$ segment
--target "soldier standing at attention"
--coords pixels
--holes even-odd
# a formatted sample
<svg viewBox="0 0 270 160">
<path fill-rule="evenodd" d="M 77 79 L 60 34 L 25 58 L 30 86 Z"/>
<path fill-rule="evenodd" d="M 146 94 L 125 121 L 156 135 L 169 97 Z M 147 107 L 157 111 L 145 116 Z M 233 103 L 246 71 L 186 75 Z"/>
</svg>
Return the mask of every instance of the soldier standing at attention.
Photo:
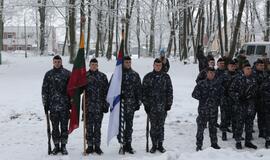
<svg viewBox="0 0 270 160">
<path fill-rule="evenodd" d="M 168 112 L 171 108 L 173 101 L 173 89 L 171 80 L 169 75 L 166 73 L 162 71 L 162 63 L 160 59 L 155 59 L 153 67 L 155 67 L 153 71 L 145 75 L 144 79 L 143 80 L 143 102 L 145 109 L 145 110 L 149 117 L 151 126 L 150 131 L 150 135 L 152 142 L 152 147 L 150 151 L 150 153 L 155 153 L 157 149 L 158 150 L 162 153 L 166 151 L 164 147 L 163 148 L 164 134 L 164 129 L 165 121 L 167 114 L 167 110 Z"/>
<path fill-rule="evenodd" d="M 52 137 L 55 147 L 52 152 L 54 156 L 55 155 L 60 152 L 64 155 L 67 155 L 68 153 L 66 149 L 66 145 L 68 140 L 68 124 L 70 112 L 70 99 L 67 93 L 67 87 L 69 79 L 71 72 L 66 69 L 62 66 L 62 58 L 58 55 L 53 58 L 53 69 L 47 72 L 43 80 L 42 91 L 42 99 L 44 107 L 45 113 L 50 115 L 50 119 L 52 124 Z M 61 143 L 61 148 L 59 147 Z"/>
</svg>

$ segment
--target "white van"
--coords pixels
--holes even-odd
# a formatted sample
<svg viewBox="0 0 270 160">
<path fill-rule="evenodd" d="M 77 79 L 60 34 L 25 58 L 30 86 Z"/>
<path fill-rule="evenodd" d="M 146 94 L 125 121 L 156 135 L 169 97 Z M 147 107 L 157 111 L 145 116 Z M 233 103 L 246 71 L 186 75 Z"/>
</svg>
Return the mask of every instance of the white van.
<svg viewBox="0 0 270 160">
<path fill-rule="evenodd" d="M 270 42 L 248 42 L 243 44 L 241 49 L 244 50 L 245 50 L 247 58 L 249 61 L 251 65 L 259 58 L 265 58 L 265 55 L 268 59 L 270 56 Z"/>
</svg>

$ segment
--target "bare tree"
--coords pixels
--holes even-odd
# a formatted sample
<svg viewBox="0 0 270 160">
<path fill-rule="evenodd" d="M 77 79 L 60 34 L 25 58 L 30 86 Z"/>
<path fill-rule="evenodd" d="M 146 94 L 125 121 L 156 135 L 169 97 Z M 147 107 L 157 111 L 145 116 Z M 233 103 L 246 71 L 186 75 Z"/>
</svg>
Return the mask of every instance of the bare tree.
<svg viewBox="0 0 270 160">
<path fill-rule="evenodd" d="M 38 4 L 40 5 L 38 11 L 39 9 L 40 19 L 40 55 L 43 55 L 45 50 L 45 28 L 46 12 L 46 0 L 38 0 Z"/>
<path fill-rule="evenodd" d="M 153 0 L 151 1 L 151 5 L 150 12 L 151 12 L 150 17 L 150 37 L 149 50 L 149 54 L 153 56 L 154 58 L 155 56 L 155 52 L 154 54 L 155 50 L 155 20 L 157 5 L 157 3 L 158 5 L 157 0 Z"/>
<path fill-rule="evenodd" d="M 264 39 L 265 41 L 269 41 L 270 31 L 270 0 L 266 0 L 266 14 L 264 15 L 266 15 L 265 19 L 266 25 L 266 33 Z"/>
<path fill-rule="evenodd" d="M 221 30 L 222 26 L 221 28 L 222 23 L 221 25 L 221 20 L 220 5 L 219 0 L 216 0 L 217 11 L 218 15 L 218 21 L 219 35 L 220 49 L 221 56 L 225 55 L 224 54 L 223 51 L 223 47 L 222 32 L 222 28 Z"/>
<path fill-rule="evenodd" d="M 88 0 L 87 8 L 88 10 L 88 15 L 87 20 L 88 18 L 87 23 L 88 21 L 87 26 L 87 37 L 86 48 L 86 52 L 87 58 L 90 50 L 90 39 L 91 33 L 90 35 L 91 29 L 91 17 L 92 19 L 91 15 L 92 17 L 91 4 L 92 0 Z"/>
<path fill-rule="evenodd" d="M 115 13 L 114 11 L 115 9 L 116 0 L 108 0 L 109 12 L 109 28 L 108 43 L 107 53 L 106 55 L 107 59 L 111 59 L 112 55 L 112 51 L 113 39 L 114 28 L 115 22 L 114 24 L 115 16 L 114 17 Z"/>
<path fill-rule="evenodd" d="M 3 49 L 3 32 L 4 28 L 3 17 L 3 12 L 4 0 L 0 0 L 0 54 L 2 49 Z M 1 57 L 0 59 L 0 65 L 1 63 Z"/>
<path fill-rule="evenodd" d="M 125 32 L 125 55 L 129 55 L 129 46 L 128 48 L 129 41 L 130 29 L 129 31 L 130 27 L 130 22 L 133 11 L 135 0 L 126 0 L 126 17 L 125 15 L 126 19 Z"/>
<path fill-rule="evenodd" d="M 140 40 L 140 16 L 141 12 L 140 7 L 140 1 L 138 0 L 136 1 L 137 15 L 137 20 L 136 29 L 136 33 L 138 45 L 138 58 L 140 58 L 141 43 Z"/>
<path fill-rule="evenodd" d="M 240 29 L 242 15 L 244 8 L 245 4 L 245 0 L 241 0 L 239 6 L 238 14 L 236 24 L 234 30 L 232 42 L 230 46 L 230 50 L 229 55 L 230 57 L 234 57 L 233 56 L 235 52 L 236 46 L 237 37 L 239 32 L 239 27 Z"/>
<path fill-rule="evenodd" d="M 228 53 L 229 48 L 228 43 L 229 45 L 228 38 L 227 23 L 227 0 L 224 0 L 223 3 L 223 8 L 224 22 L 224 39 L 225 43 L 224 48 L 226 53 Z"/>
<path fill-rule="evenodd" d="M 70 57 L 69 62 L 72 63 L 74 62 L 76 54 L 76 14 L 75 1 L 77 0 L 69 0 L 69 6 L 70 4 L 69 11 L 69 36 L 70 42 L 69 49 Z"/>
</svg>

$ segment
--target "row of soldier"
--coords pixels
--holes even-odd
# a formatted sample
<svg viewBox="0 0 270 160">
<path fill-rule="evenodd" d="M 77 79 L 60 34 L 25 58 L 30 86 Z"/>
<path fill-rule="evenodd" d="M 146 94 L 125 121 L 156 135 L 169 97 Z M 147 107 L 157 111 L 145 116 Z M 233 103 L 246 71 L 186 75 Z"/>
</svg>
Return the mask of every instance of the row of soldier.
<svg viewBox="0 0 270 160">
<path fill-rule="evenodd" d="M 143 103 L 145 111 L 149 117 L 151 126 L 150 131 L 150 135 L 152 142 L 152 147 L 150 152 L 154 153 L 158 150 L 163 153 L 167 150 L 163 147 L 164 135 L 164 126 L 167 113 L 171 108 L 173 101 L 173 90 L 170 76 L 166 73 L 169 69 L 169 61 L 165 57 L 165 53 L 161 51 L 161 57 L 154 60 L 153 71 L 144 76 L 142 84 L 139 74 L 131 68 L 131 58 L 128 56 L 124 57 L 123 62 L 123 69 L 121 91 L 121 97 L 123 102 L 125 127 L 124 132 L 124 151 L 134 155 L 134 151 L 132 145 L 133 120 L 135 111 L 139 110 L 142 103 Z M 45 74 L 42 87 L 42 97 L 45 113 L 49 115 L 52 125 L 52 138 L 55 146 L 52 152 L 55 155 L 60 152 L 64 155 L 68 154 L 66 147 L 68 139 L 68 126 L 70 111 L 70 104 L 71 100 L 67 93 L 67 86 L 71 72 L 62 67 L 62 60 L 60 56 L 55 56 L 53 59 L 53 68 Z M 109 105 L 106 101 L 106 99 L 109 83 L 106 75 L 98 70 L 98 62 L 95 58 L 90 60 L 90 68 L 87 72 L 87 78 L 88 84 L 84 87 L 85 91 L 86 117 L 84 120 L 86 123 L 86 138 L 88 146 L 86 150 L 87 154 L 97 153 L 99 155 L 103 154 L 101 147 L 101 126 L 104 113 L 108 113 Z M 120 140 L 120 136 L 116 137 Z"/>
<path fill-rule="evenodd" d="M 254 131 L 253 126 L 256 115 L 257 115 L 258 128 L 259 132 L 259 137 L 265 138 L 265 147 L 270 148 L 270 62 L 266 59 L 258 59 L 251 68 L 251 66 L 245 55 L 245 51 L 241 50 L 239 55 L 236 59 L 231 59 L 224 57 L 217 60 L 217 69 L 215 69 L 215 61 L 212 56 L 204 57 L 203 52 L 198 53 L 200 72 L 196 80 L 197 85 L 196 85 L 192 94 L 192 97 L 199 100 L 198 115 L 197 120 L 196 149 L 197 151 L 202 150 L 203 140 L 203 133 L 208 124 L 211 146 L 216 149 L 220 149 L 217 137 L 217 127 L 219 127 L 222 132 L 222 140 L 227 141 L 227 132 L 232 132 L 236 143 L 235 147 L 238 149 L 242 149 L 242 145 L 241 141 L 245 139 L 245 147 L 250 148 L 257 149 L 257 146 L 252 143 L 253 137 L 252 135 Z M 218 107 L 220 107 L 221 117 L 221 121 L 220 125 L 217 124 L 218 116 Z M 209 66 L 204 64 L 206 58 Z M 245 131 L 245 137 L 242 137 L 243 131 Z"/>
</svg>

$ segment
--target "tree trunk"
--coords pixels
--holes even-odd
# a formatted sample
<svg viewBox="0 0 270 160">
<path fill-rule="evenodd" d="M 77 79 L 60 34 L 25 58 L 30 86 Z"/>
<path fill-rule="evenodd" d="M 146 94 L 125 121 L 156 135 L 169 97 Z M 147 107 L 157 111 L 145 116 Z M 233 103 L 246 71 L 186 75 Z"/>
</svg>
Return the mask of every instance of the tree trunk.
<svg viewBox="0 0 270 160">
<path fill-rule="evenodd" d="M 0 0 L 0 54 L 3 48 L 3 33 L 4 29 L 3 16 L 3 10 L 4 0 Z M 1 65 L 1 60 L 0 63 Z"/>
<path fill-rule="evenodd" d="M 242 15 L 244 8 L 245 4 L 245 0 L 241 0 L 239 6 L 238 14 L 236 24 L 234 30 L 234 32 L 232 42 L 230 46 L 230 49 L 229 56 L 232 58 L 234 55 L 236 47 L 236 44 L 237 36 L 239 32 L 239 27 L 240 29 Z"/>
<path fill-rule="evenodd" d="M 249 26 L 248 22 L 249 18 L 249 3 L 247 3 L 246 6 L 246 16 L 245 31 L 245 42 L 248 42 L 249 40 Z"/>
<path fill-rule="evenodd" d="M 91 33 L 90 35 L 91 31 L 91 18 L 92 14 L 91 10 L 91 6 L 90 3 L 91 5 L 91 0 L 88 0 L 88 16 L 87 20 L 88 19 L 87 31 L 87 35 L 86 50 L 86 54 L 88 59 L 90 48 L 90 39 Z"/>
<path fill-rule="evenodd" d="M 227 23 L 227 0 L 224 0 L 223 4 L 223 8 L 224 22 L 224 33 L 225 47 L 225 52 L 227 55 L 228 51 L 228 43 L 229 45 L 228 38 Z"/>
<path fill-rule="evenodd" d="M 125 45 L 125 55 L 129 55 L 129 33 L 130 35 L 129 27 L 131 18 L 134 5 L 135 0 L 127 0 L 126 3 L 127 3 L 126 6 L 126 19 L 125 34 L 125 43 L 124 41 Z"/>
<path fill-rule="evenodd" d="M 45 47 L 45 27 L 46 11 L 46 0 L 38 0 L 38 3 L 40 6 L 38 10 L 39 10 L 40 18 L 40 55 L 44 55 Z"/>
<path fill-rule="evenodd" d="M 222 31 L 221 26 L 222 28 L 221 24 L 221 20 L 220 5 L 219 0 L 216 1 L 217 5 L 216 3 L 217 6 L 218 20 L 219 36 L 220 46 L 220 52 L 222 57 L 224 55 L 223 50 L 224 52 L 223 47 L 223 42 L 222 35 Z"/>
<path fill-rule="evenodd" d="M 101 1 L 103 0 L 97 0 L 98 7 L 97 10 L 97 25 L 96 23 L 97 35 L 96 44 L 95 57 L 99 57 L 99 53 L 101 46 L 100 47 L 101 42 L 100 44 L 101 36 L 101 31 L 102 15 L 102 9 L 101 11 L 102 6 L 102 2 Z"/>
<path fill-rule="evenodd" d="M 155 13 L 156 7 L 155 9 L 156 3 L 155 5 L 156 1 L 154 0 L 152 0 L 151 5 L 150 23 L 150 39 L 149 50 L 149 54 L 153 57 L 155 57 Z"/>
<path fill-rule="evenodd" d="M 137 0 L 136 4 L 137 2 L 137 18 L 136 31 L 138 46 L 138 57 L 139 59 L 141 55 L 140 52 L 141 47 L 140 40 L 140 4 L 139 0 Z"/>
<path fill-rule="evenodd" d="M 264 39 L 265 41 L 269 41 L 270 31 L 270 0 L 267 0 L 266 3 L 266 15 L 265 13 L 266 17 L 266 21 L 265 19 L 266 25 L 266 33 Z"/>
<path fill-rule="evenodd" d="M 108 60 L 110 60 L 112 56 L 112 49 L 114 34 L 113 35 L 114 31 L 114 17 L 115 19 L 114 13 L 116 0 L 113 0 L 111 5 L 110 0 L 108 1 L 110 10 L 109 15 L 109 29 L 108 42 L 108 46 L 106 56 Z"/>
<path fill-rule="evenodd" d="M 69 33 L 70 43 L 69 47 L 70 55 L 69 63 L 73 64 L 74 61 L 76 56 L 76 13 L 75 4 L 75 0 L 69 0 L 69 6 L 70 4 L 69 13 Z"/>
</svg>

